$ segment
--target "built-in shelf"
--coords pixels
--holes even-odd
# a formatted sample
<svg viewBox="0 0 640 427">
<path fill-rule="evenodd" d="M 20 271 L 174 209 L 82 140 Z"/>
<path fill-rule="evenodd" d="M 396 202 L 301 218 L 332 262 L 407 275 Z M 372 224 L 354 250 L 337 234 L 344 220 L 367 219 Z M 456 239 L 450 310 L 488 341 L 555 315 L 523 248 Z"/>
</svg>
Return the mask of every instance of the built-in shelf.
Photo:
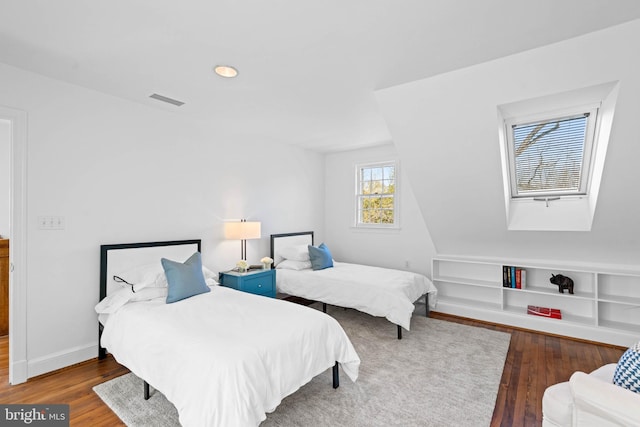
<svg viewBox="0 0 640 427">
<path fill-rule="evenodd" d="M 484 310 L 493 311 L 499 311 L 503 309 L 500 304 L 481 301 L 458 297 L 446 297 L 447 304 L 453 305 L 464 306 L 476 308 L 480 308 Z"/>
<path fill-rule="evenodd" d="M 484 280 L 476 280 L 464 278 L 448 277 L 441 277 L 441 280 L 455 282 L 461 284 L 467 284 L 475 286 L 485 287 L 492 288 L 498 288 L 502 286 L 501 283 Z"/>
<path fill-rule="evenodd" d="M 601 292 L 599 299 L 600 302 L 610 302 L 623 305 L 629 305 L 637 307 L 640 309 L 640 298 L 636 297 L 618 295 L 602 294 Z"/>
<path fill-rule="evenodd" d="M 622 330 L 632 332 L 635 336 L 640 336 L 640 326 L 627 323 L 623 322 L 618 322 L 612 321 L 604 320 L 600 322 L 600 326 L 604 328 L 609 328 L 615 330 Z"/>
<path fill-rule="evenodd" d="M 589 340 L 629 347 L 640 339 L 640 270 L 636 271 L 626 266 L 571 265 L 556 261 L 501 260 L 469 257 L 438 256 L 433 258 L 432 267 L 433 282 L 438 289 L 438 302 L 437 311 Z M 503 266 L 515 266 L 526 270 L 526 280 L 522 288 L 518 289 L 503 284 Z M 561 309 L 562 319 L 545 318 L 527 314 L 527 305 Z M 549 281 L 550 276 L 560 274 L 573 278 L 574 283 L 574 294 L 560 293 L 558 287 Z"/>
</svg>

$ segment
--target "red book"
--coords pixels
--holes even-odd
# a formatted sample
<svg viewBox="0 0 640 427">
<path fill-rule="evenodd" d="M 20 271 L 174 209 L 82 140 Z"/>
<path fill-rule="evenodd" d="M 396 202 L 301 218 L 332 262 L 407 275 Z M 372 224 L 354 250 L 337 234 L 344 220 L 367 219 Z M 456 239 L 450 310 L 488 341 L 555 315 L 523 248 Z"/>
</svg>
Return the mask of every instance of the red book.
<svg viewBox="0 0 640 427">
<path fill-rule="evenodd" d="M 517 289 L 521 289 L 521 277 L 522 269 L 520 268 L 516 268 L 516 287 Z"/>
<path fill-rule="evenodd" d="M 562 318 L 561 310 L 559 309 L 550 308 L 537 306 L 528 305 L 527 310 L 527 314 L 536 315 L 538 316 L 551 318 L 560 319 Z"/>
</svg>

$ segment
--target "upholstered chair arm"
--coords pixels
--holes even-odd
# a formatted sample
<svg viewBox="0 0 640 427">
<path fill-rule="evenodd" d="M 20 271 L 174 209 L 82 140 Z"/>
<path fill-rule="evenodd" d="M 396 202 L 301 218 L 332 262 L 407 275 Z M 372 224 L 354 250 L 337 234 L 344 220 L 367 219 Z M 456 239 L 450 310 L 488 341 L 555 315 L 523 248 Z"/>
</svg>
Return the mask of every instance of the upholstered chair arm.
<svg viewBox="0 0 640 427">
<path fill-rule="evenodd" d="M 636 393 L 582 372 L 575 372 L 571 377 L 569 382 L 574 401 L 574 407 L 573 426 L 640 426 L 640 394 Z"/>
</svg>

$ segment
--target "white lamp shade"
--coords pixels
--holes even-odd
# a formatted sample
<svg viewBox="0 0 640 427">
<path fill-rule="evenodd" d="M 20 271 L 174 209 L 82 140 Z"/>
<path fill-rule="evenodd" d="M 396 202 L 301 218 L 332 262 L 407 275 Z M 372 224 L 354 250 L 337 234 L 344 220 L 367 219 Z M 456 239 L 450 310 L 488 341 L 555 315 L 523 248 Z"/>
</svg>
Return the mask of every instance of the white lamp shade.
<svg viewBox="0 0 640 427">
<path fill-rule="evenodd" d="M 261 223 L 257 221 L 251 222 L 245 221 L 247 222 L 229 222 L 225 223 L 225 239 L 236 240 L 259 239 L 261 236 Z"/>
</svg>

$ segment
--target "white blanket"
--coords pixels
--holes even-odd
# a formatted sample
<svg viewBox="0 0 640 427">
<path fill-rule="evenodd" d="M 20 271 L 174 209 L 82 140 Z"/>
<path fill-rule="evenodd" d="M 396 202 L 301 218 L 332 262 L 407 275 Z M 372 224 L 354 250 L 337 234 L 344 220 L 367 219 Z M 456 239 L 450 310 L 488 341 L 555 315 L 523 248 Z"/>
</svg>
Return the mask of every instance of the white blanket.
<svg viewBox="0 0 640 427">
<path fill-rule="evenodd" d="M 429 305 L 435 309 L 437 291 L 434 285 L 426 276 L 412 272 L 334 261 L 334 267 L 316 271 L 309 269 L 299 270 L 278 269 L 276 276 L 277 291 L 284 293 L 343 307 L 353 308 L 374 316 L 385 317 L 391 322 L 409 330 L 411 316 L 414 310 L 413 303 L 425 293 L 429 293 Z"/>
<path fill-rule="evenodd" d="M 102 344 L 117 360 L 166 396 L 176 406 L 182 426 L 255 426 L 266 418 L 265 412 L 272 412 L 284 398 L 339 361 L 344 372 L 354 381 L 357 377 L 360 360 L 345 332 L 335 319 L 319 311 L 288 302 L 249 294 L 214 285 L 212 292 L 199 295 L 171 304 L 165 304 L 164 299 L 129 303 L 110 315 L 102 336 Z"/>
</svg>

